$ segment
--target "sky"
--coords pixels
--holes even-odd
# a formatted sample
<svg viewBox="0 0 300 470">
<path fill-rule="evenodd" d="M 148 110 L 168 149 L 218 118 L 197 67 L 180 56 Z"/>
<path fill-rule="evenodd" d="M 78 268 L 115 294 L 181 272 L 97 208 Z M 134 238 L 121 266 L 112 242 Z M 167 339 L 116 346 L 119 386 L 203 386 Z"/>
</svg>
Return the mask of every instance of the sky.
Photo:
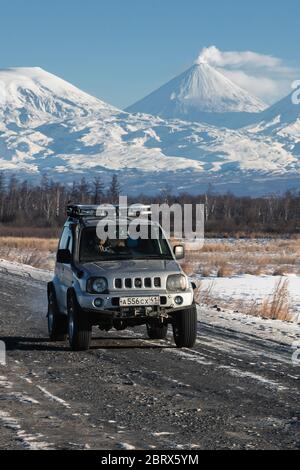
<svg viewBox="0 0 300 470">
<path fill-rule="evenodd" d="M 143 97 L 192 65 L 198 56 L 221 70 L 240 85 L 270 103 L 289 93 L 292 81 L 300 78 L 300 0 L 287 0 L 283 2 L 267 0 L 242 1 L 238 0 L 12 0 L 0 0 L 0 68 L 28 66 L 38 66 L 63 78 L 93 95 L 120 108 L 124 108 Z"/>
</svg>

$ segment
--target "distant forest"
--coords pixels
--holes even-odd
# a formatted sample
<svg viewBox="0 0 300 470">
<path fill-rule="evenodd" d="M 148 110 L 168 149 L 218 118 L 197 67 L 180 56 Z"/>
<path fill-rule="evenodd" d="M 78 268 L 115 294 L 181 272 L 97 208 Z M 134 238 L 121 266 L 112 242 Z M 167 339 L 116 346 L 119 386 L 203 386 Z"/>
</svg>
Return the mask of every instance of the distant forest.
<svg viewBox="0 0 300 470">
<path fill-rule="evenodd" d="M 99 176 L 88 182 L 85 178 L 70 185 L 65 185 L 51 181 L 45 175 L 41 179 L 40 184 L 31 184 L 27 181 L 19 181 L 16 176 L 6 177 L 4 173 L 0 174 L 0 235 L 29 236 L 57 236 L 66 217 L 66 207 L 69 202 L 93 204 L 110 203 L 117 203 L 120 194 L 126 194 L 126 185 L 114 175 L 107 188 Z M 247 197 L 239 197 L 229 193 L 221 195 L 216 193 L 212 190 L 196 196 L 185 193 L 175 195 L 167 188 L 154 197 L 147 196 L 142 194 L 134 199 L 129 199 L 130 204 L 136 202 L 148 204 L 155 203 L 205 204 L 206 222 L 205 231 L 208 236 L 257 236 L 261 234 L 300 234 L 300 192 L 287 192 L 283 195 L 274 195 L 253 198 Z"/>
</svg>

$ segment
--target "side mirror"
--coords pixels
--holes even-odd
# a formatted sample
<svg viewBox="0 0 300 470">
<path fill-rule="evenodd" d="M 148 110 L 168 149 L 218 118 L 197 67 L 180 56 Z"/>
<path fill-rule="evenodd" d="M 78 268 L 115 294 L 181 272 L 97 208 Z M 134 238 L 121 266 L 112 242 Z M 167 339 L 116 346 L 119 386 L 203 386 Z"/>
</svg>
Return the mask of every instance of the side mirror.
<svg viewBox="0 0 300 470">
<path fill-rule="evenodd" d="M 179 260 L 184 259 L 185 255 L 185 251 L 184 246 L 180 245 L 178 245 L 174 247 L 174 254 L 176 259 Z"/>
<path fill-rule="evenodd" d="M 57 263 L 65 264 L 70 265 L 72 261 L 72 257 L 71 252 L 67 249 L 59 249 L 57 253 Z"/>
</svg>

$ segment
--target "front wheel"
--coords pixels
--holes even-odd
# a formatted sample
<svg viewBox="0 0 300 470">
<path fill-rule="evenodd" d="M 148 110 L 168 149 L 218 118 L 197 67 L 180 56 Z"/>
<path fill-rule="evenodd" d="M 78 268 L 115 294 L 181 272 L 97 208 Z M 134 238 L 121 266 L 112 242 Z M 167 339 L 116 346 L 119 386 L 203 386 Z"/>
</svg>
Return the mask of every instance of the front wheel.
<svg viewBox="0 0 300 470">
<path fill-rule="evenodd" d="M 85 351 L 89 349 L 91 340 L 92 330 L 92 326 L 85 317 L 76 299 L 75 294 L 71 293 L 68 299 L 68 322 L 69 340 L 70 346 L 73 351 Z"/>
<path fill-rule="evenodd" d="M 197 332 L 197 310 L 196 305 L 192 305 L 189 309 L 177 312 L 174 316 L 173 321 L 173 331 L 175 343 L 178 348 L 190 348 L 194 346 L 196 342 Z"/>
<path fill-rule="evenodd" d="M 55 293 L 53 289 L 50 289 L 48 296 L 48 311 L 47 315 L 48 323 L 48 330 L 49 336 L 51 341 L 65 341 L 67 337 L 67 319 L 65 315 L 60 314 L 58 307 Z"/>
<path fill-rule="evenodd" d="M 157 340 L 162 340 L 166 338 L 168 330 L 168 325 L 163 324 L 161 325 L 155 325 L 147 324 L 147 330 L 148 336 L 150 339 Z"/>
</svg>

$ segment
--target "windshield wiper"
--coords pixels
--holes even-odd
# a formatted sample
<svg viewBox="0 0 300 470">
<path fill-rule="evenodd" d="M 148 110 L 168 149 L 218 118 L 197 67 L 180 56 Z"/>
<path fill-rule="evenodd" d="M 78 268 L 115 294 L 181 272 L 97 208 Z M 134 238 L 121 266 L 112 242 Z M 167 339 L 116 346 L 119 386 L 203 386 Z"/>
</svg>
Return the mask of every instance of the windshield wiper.
<svg viewBox="0 0 300 470">
<path fill-rule="evenodd" d="M 129 254 L 122 254 L 124 255 L 119 254 L 121 255 L 112 256 L 105 258 L 103 258 L 97 261 L 109 261 L 126 260 L 132 260 L 133 258 L 133 256 Z"/>
<path fill-rule="evenodd" d="M 96 258 L 90 259 L 81 259 L 80 262 L 83 263 L 94 263 L 114 261 L 123 260 L 131 260 L 134 258 L 130 255 L 117 255 L 119 256 L 115 256 L 99 258 L 95 259 Z"/>
<path fill-rule="evenodd" d="M 145 259 L 143 260 L 151 259 L 168 260 L 174 259 L 169 255 L 144 255 L 144 256 L 136 258 L 137 259 Z"/>
</svg>

